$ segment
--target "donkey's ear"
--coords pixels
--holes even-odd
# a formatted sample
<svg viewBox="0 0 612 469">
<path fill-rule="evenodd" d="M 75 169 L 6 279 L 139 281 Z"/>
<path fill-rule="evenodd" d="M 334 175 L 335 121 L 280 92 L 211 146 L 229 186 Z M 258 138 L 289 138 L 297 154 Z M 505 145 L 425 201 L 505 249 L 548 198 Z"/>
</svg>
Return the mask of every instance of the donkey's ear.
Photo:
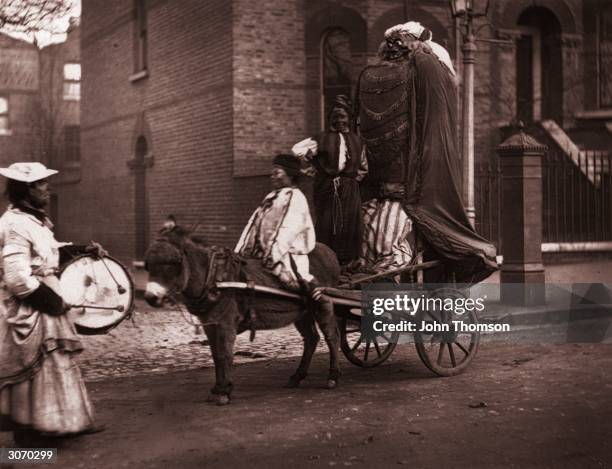
<svg viewBox="0 0 612 469">
<path fill-rule="evenodd" d="M 167 216 L 167 217 L 163 224 L 162 228 L 166 230 L 170 230 L 174 229 L 177 225 L 176 218 L 171 214 Z"/>
<path fill-rule="evenodd" d="M 178 225 L 177 226 L 176 220 L 174 216 L 170 214 L 163 223 L 161 227 L 158 232 L 161 234 L 165 234 L 171 232 L 176 229 Z"/>
</svg>

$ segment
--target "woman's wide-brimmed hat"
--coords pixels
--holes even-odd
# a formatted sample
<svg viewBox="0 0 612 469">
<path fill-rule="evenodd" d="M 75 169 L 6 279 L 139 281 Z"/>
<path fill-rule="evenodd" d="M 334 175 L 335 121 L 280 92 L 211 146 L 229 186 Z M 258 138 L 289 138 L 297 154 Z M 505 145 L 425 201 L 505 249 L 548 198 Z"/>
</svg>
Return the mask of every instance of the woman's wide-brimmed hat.
<svg viewBox="0 0 612 469">
<path fill-rule="evenodd" d="M 10 179 L 28 183 L 37 181 L 58 173 L 57 170 L 50 169 L 41 163 L 37 162 L 19 162 L 11 164 L 8 168 L 0 168 L 0 174 Z"/>
</svg>

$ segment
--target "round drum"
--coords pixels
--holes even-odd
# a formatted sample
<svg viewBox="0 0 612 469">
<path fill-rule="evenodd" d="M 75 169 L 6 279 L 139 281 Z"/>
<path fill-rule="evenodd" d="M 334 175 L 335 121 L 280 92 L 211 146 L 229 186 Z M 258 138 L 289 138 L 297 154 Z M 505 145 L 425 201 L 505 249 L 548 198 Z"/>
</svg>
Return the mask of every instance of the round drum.
<svg viewBox="0 0 612 469">
<path fill-rule="evenodd" d="M 116 260 L 110 257 L 97 258 L 87 254 L 75 258 L 64 264 L 59 275 L 60 285 L 65 302 L 75 306 L 68 313 L 78 333 L 85 335 L 100 334 L 106 333 L 130 315 L 134 307 L 134 287 L 132 279 L 128 271 Z"/>
</svg>

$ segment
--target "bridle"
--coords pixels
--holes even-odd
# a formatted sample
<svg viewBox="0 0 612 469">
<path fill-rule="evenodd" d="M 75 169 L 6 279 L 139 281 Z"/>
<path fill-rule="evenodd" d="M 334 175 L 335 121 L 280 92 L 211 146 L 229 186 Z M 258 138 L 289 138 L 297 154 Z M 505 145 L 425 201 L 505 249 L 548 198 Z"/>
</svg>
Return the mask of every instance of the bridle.
<svg viewBox="0 0 612 469">
<path fill-rule="evenodd" d="M 156 265 L 167 266 L 178 266 L 181 270 L 181 276 L 178 288 L 169 289 L 167 296 L 172 298 L 177 294 L 183 295 L 188 286 L 190 275 L 190 268 L 186 258 L 187 257 L 185 251 L 174 243 L 165 238 L 158 238 L 154 243 L 165 245 L 169 245 L 172 249 L 177 251 L 179 255 L 177 256 L 173 256 L 169 259 L 159 260 L 156 259 L 153 263 Z M 145 266 L 148 271 L 148 265 Z M 148 260 L 146 264 L 150 264 Z"/>
<path fill-rule="evenodd" d="M 218 270 L 221 266 L 217 261 L 225 249 L 212 247 L 207 248 L 208 263 L 206 273 L 206 277 L 203 283 L 201 293 L 196 297 L 189 296 L 186 292 L 191 276 L 191 270 L 188 259 L 189 256 L 184 246 L 180 246 L 165 238 L 158 238 L 155 243 L 169 245 L 179 253 L 179 256 L 174 256 L 169 259 L 155 262 L 156 265 L 167 265 L 180 266 L 181 272 L 180 280 L 178 283 L 180 286 L 178 290 L 170 290 L 167 296 L 173 298 L 175 294 L 180 294 L 185 299 L 187 304 L 196 305 L 200 307 L 205 307 L 210 306 L 218 301 L 221 294 L 216 285 Z"/>
</svg>

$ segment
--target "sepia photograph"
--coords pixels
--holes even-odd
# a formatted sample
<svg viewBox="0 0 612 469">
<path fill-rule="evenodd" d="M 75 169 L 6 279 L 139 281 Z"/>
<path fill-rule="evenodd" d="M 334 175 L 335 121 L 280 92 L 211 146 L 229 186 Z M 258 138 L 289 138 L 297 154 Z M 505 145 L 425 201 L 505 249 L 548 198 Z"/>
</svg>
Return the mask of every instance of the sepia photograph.
<svg viewBox="0 0 612 469">
<path fill-rule="evenodd" d="M 0 0 L 0 468 L 53 467 L 65 469 L 232 468 L 612 468 L 612 0 Z"/>
</svg>

